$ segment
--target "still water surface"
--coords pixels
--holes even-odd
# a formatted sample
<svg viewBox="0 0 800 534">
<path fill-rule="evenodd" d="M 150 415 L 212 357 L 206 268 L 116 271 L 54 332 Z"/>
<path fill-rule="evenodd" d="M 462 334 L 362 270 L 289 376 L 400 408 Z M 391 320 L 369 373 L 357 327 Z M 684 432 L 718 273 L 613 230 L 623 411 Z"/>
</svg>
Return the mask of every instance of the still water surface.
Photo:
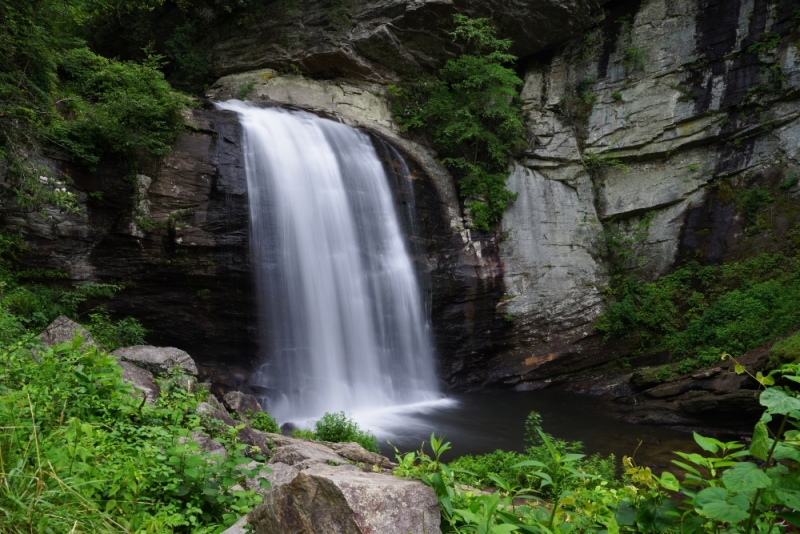
<svg viewBox="0 0 800 534">
<path fill-rule="evenodd" d="M 638 464 L 660 470 L 668 466 L 675 450 L 694 451 L 696 447 L 691 434 L 657 426 L 634 425 L 603 414 L 603 404 L 594 397 L 559 391 L 456 394 L 440 401 L 371 412 L 353 413 L 354 419 L 377 435 L 384 453 L 393 458 L 394 452 L 386 443 L 387 438 L 402 451 L 418 450 L 421 442 L 428 440 L 431 432 L 443 436 L 454 445 L 450 457 L 491 452 L 498 449 L 517 451 L 525 450 L 524 423 L 529 411 L 536 410 L 542 415 L 544 430 L 557 438 L 583 442 L 585 453 L 615 454 L 617 458 L 637 452 L 635 458 Z"/>
</svg>

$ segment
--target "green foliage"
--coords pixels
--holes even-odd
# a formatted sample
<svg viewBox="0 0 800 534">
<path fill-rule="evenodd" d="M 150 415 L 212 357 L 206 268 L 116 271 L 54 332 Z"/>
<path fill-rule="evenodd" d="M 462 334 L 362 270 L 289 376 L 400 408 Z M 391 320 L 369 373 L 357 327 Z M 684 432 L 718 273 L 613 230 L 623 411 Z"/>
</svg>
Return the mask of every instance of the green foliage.
<svg viewBox="0 0 800 534">
<path fill-rule="evenodd" d="M 97 307 L 94 313 L 89 313 L 89 322 L 87 328 L 95 340 L 103 346 L 107 351 L 112 351 L 118 348 L 145 344 L 146 329 L 134 318 L 130 317 L 123 318 L 116 322 L 112 321 L 106 309 L 102 307 Z"/>
<path fill-rule="evenodd" d="M 676 452 L 680 459 L 672 462 L 685 473 L 683 481 L 667 470 L 658 477 L 647 467 L 636 466 L 632 458 L 624 457 L 625 485 L 614 485 L 612 472 L 601 473 L 581 469 L 582 455 L 560 450 L 551 437 L 537 428 L 544 452 L 542 458 L 518 462 L 515 467 L 530 469 L 530 478 L 522 486 L 515 477 L 508 479 L 502 476 L 511 455 L 496 453 L 491 456 L 493 463 L 486 475 L 495 491 L 491 493 L 477 493 L 460 485 L 458 479 L 466 473 L 458 466 L 442 463 L 439 456 L 451 446 L 431 435 L 432 458 L 423 451 L 398 456 L 397 476 L 415 476 L 433 488 L 440 503 L 443 531 L 449 533 L 473 532 L 491 534 L 518 532 L 551 534 L 576 532 L 708 534 L 721 532 L 750 534 L 754 531 L 779 534 L 800 526 L 800 492 L 796 468 L 800 458 L 800 400 L 796 391 L 774 386 L 773 374 L 753 377 L 767 388 L 759 398 L 766 411 L 755 428 L 749 451 L 742 443 L 721 441 L 693 434 L 702 453 Z M 786 365 L 781 371 L 785 380 L 800 383 L 800 365 Z M 680 499 L 670 499 L 666 491 L 680 493 Z M 777 430 L 766 425 L 775 419 Z M 471 462 L 470 467 L 483 468 L 479 463 Z M 737 363 L 737 372 L 744 372 L 744 367 Z"/>
<path fill-rule="evenodd" d="M 83 347 L 80 340 L 44 350 L 23 341 L 5 346 L 0 354 L 0 448 L 3 452 L 0 477 L 6 477 L 10 469 L 17 469 L 21 477 L 13 493 L 4 487 L 0 492 L 0 509 L 13 515 L 4 517 L 2 532 L 30 532 L 32 521 L 36 532 L 61 532 L 59 525 L 80 525 L 83 532 L 201 532 L 231 524 L 260 500 L 253 491 L 240 491 L 233 486 L 256 473 L 237 467 L 250 461 L 243 455 L 249 450 L 231 435 L 222 440 L 228 451 L 228 457 L 203 455 L 190 433 L 205 430 L 201 418 L 193 413 L 202 394 L 195 382 L 193 391 L 187 390 L 187 377 L 175 375 L 161 380 L 163 395 L 155 406 L 145 403 L 121 377 L 121 369 L 113 358 L 93 347 Z M 40 498 L 21 501 L 32 493 L 31 482 L 42 472 Z M 55 506 L 61 512 L 48 514 Z"/>
<path fill-rule="evenodd" d="M 292 429 L 291 436 L 299 439 L 312 440 L 316 440 L 316 435 L 313 430 L 301 429 Z"/>
<path fill-rule="evenodd" d="M 356 442 L 369 451 L 379 453 L 380 450 L 378 446 L 376 437 L 368 431 L 361 430 L 358 425 L 343 412 L 325 413 L 322 418 L 316 422 L 314 431 L 315 439 L 322 441 L 335 442 Z"/>
<path fill-rule="evenodd" d="M 182 124 L 179 112 L 189 106 L 188 99 L 172 91 L 160 72 L 148 60 L 141 64 L 106 59 L 91 52 L 80 38 L 82 24 L 101 8 L 99 0 L 82 2 L 62 2 L 58 0 L 38 0 L 27 2 L 0 0 L 0 62 L 0 161 L 7 167 L 3 195 L 14 199 L 25 210 L 37 210 L 46 205 L 52 205 L 67 211 L 77 211 L 75 193 L 68 190 L 69 182 L 42 165 L 39 156 L 50 152 L 90 167 L 95 166 L 103 156 L 120 157 L 128 161 L 157 157 L 167 152 Z"/>
<path fill-rule="evenodd" d="M 586 151 L 583 155 L 583 164 L 589 174 L 594 178 L 602 178 L 608 169 L 616 169 L 626 173 L 630 169 L 620 159 L 608 154 L 598 154 Z"/>
<path fill-rule="evenodd" d="M 52 122 L 44 134 L 76 161 L 92 166 L 97 164 L 103 154 L 133 157 L 137 155 L 164 155 L 170 150 L 173 141 L 184 125 L 179 112 L 190 104 L 186 98 L 172 91 L 160 72 L 151 66 L 128 62 L 124 63 L 105 59 L 82 47 L 64 52 L 58 63 L 61 81 L 59 95 L 63 105 L 62 115 L 70 119 Z"/>
<path fill-rule="evenodd" d="M 781 38 L 779 34 L 772 32 L 765 32 L 758 40 L 747 48 L 747 52 L 751 54 L 760 54 L 770 52 L 774 50 L 780 44 Z"/>
<path fill-rule="evenodd" d="M 627 74 L 643 70 L 645 69 L 647 56 L 644 50 L 634 46 L 624 47 L 624 53 L 622 62 Z"/>
<path fill-rule="evenodd" d="M 265 432 L 279 434 L 282 432 L 277 421 L 267 412 L 257 412 L 249 415 L 250 423 L 252 428 Z"/>
<path fill-rule="evenodd" d="M 240 84 L 237 90 L 236 96 L 238 100 L 243 100 L 250 94 L 257 83 L 257 80 L 253 80 L 246 83 Z"/>
<path fill-rule="evenodd" d="M 569 442 L 557 439 L 543 431 L 541 427 L 541 416 L 536 412 L 531 412 L 525 421 L 526 441 L 531 445 L 522 453 L 509 452 L 498 450 L 492 453 L 480 455 L 467 455 L 458 458 L 449 464 L 453 469 L 455 481 L 480 489 L 496 485 L 496 478 L 519 487 L 529 487 L 540 484 L 539 469 L 529 469 L 543 464 L 552 471 L 551 478 L 563 486 L 570 483 L 564 478 L 564 473 L 559 473 L 556 465 L 552 463 L 551 448 L 562 455 L 578 455 L 575 460 L 575 468 L 584 473 L 591 473 L 613 480 L 615 473 L 615 459 L 613 455 L 605 458 L 599 455 L 588 457 L 582 454 L 583 445 L 579 442 Z M 547 497 L 552 497 L 548 488 L 541 493 Z"/>
<path fill-rule="evenodd" d="M 763 254 L 749 260 L 717 266 L 702 266 L 694 261 L 654 282 L 641 284 L 636 276 L 621 274 L 608 291 L 612 300 L 606 312 L 597 320 L 596 327 L 607 339 L 624 338 L 638 341 L 641 351 L 668 350 L 682 359 L 677 370 L 682 373 L 713 364 L 723 352 L 739 355 L 800 326 L 800 312 L 795 304 L 800 296 L 800 257 L 788 257 L 781 254 Z"/>
<path fill-rule="evenodd" d="M 783 364 L 788 363 L 796 363 L 800 362 L 800 331 L 776 343 L 772 348 L 770 352 L 770 358 L 767 366 L 771 369 L 779 367 Z"/>
<path fill-rule="evenodd" d="M 505 188 L 510 155 L 524 144 L 521 106 L 517 89 L 523 82 L 508 65 L 517 59 L 507 52 L 511 44 L 510 40 L 498 38 L 488 19 L 470 19 L 462 15 L 455 15 L 456 30 L 452 33 L 454 40 L 464 44 L 468 52 L 446 63 L 435 78 L 422 78 L 404 87 L 390 87 L 390 92 L 395 98 L 393 110 L 396 119 L 403 129 L 424 132 L 443 158 L 443 163 L 449 167 L 459 179 L 460 193 L 464 197 L 475 227 L 486 230 L 500 219 L 509 202 L 517 196 Z"/>
</svg>

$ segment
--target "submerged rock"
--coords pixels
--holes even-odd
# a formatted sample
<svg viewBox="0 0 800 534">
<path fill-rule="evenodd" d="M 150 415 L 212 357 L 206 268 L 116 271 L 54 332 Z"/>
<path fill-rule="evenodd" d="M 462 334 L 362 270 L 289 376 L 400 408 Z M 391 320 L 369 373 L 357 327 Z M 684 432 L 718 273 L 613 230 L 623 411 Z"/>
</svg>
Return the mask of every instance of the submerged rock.
<svg viewBox="0 0 800 534">
<path fill-rule="evenodd" d="M 172 347 L 157 347 L 145 345 L 129 347 L 118 349 L 111 354 L 122 360 L 128 361 L 148 370 L 157 375 L 165 374 L 174 367 L 181 367 L 188 375 L 197 376 L 198 372 L 196 364 L 189 354 L 182 350 Z"/>
<path fill-rule="evenodd" d="M 40 335 L 40 340 L 45 347 L 49 347 L 55 345 L 72 341 L 76 336 L 84 338 L 83 345 L 101 347 L 92 337 L 90 333 L 80 325 L 63 315 L 58 317 L 44 329 Z"/>
<path fill-rule="evenodd" d="M 438 501 L 433 490 L 420 481 L 400 478 L 382 474 L 353 471 L 325 465 L 318 465 L 301 472 L 291 483 L 281 486 L 266 496 L 264 502 L 251 512 L 249 519 L 257 534 L 271 534 L 289 532 L 315 533 L 334 532 L 345 534 L 440 534 L 440 514 Z"/>
</svg>

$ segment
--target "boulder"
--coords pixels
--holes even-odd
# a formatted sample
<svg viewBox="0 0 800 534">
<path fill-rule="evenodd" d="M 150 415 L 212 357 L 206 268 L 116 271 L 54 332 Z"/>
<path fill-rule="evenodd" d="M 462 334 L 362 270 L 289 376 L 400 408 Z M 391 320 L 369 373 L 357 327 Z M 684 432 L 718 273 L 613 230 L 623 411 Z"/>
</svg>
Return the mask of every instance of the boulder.
<svg viewBox="0 0 800 534">
<path fill-rule="evenodd" d="M 338 464 L 343 464 L 347 461 L 324 445 L 317 443 L 306 441 L 301 441 L 291 445 L 280 447 L 275 453 L 269 461 L 269 464 L 278 463 L 284 463 L 302 470 L 318 464 L 324 464 L 327 462 Z"/>
<path fill-rule="evenodd" d="M 179 349 L 172 347 L 157 347 L 145 345 L 134 346 L 122 348 L 115 351 L 112 354 L 119 359 L 131 362 L 150 371 L 156 375 L 164 374 L 174 367 L 181 367 L 188 375 L 197 376 L 198 370 L 195 363 L 188 353 Z"/>
<path fill-rule="evenodd" d="M 153 404 L 160 394 L 160 388 L 154 381 L 153 374 L 146 370 L 136 366 L 129 362 L 123 361 L 118 362 L 123 371 L 122 376 L 123 380 L 133 385 L 135 389 L 141 392 L 145 395 L 146 402 Z"/>
<path fill-rule="evenodd" d="M 342 534 L 440 534 L 440 514 L 438 501 L 433 490 L 421 482 L 381 474 L 347 470 L 319 464 L 302 472 L 290 483 L 282 486 L 265 496 L 265 500 L 250 513 L 249 520 L 256 534 L 270 534 L 287 532 L 306 533 L 336 532 Z"/>
<path fill-rule="evenodd" d="M 203 432 L 196 431 L 191 433 L 191 440 L 198 444 L 201 450 L 210 455 L 217 455 L 223 457 L 227 457 L 228 455 L 227 451 L 222 444 L 214 440 Z M 185 438 L 180 438 L 178 441 L 179 445 L 184 443 L 188 440 Z"/>
<path fill-rule="evenodd" d="M 335 443 L 331 444 L 331 448 L 340 456 L 351 461 L 367 464 L 372 466 L 376 465 L 386 469 L 390 469 L 396 465 L 384 456 L 364 449 L 361 445 L 355 442 L 350 442 L 346 443 Z"/>
<path fill-rule="evenodd" d="M 48 347 L 71 341 L 76 336 L 82 337 L 84 341 L 84 345 L 89 345 L 102 348 L 92 337 L 90 333 L 80 325 L 65 316 L 62 315 L 58 317 L 44 329 L 40 335 L 40 340 L 45 347 Z"/>
<path fill-rule="evenodd" d="M 260 471 L 255 477 L 246 479 L 246 486 L 250 489 L 259 493 L 265 494 L 274 491 L 279 487 L 289 483 L 300 473 L 299 469 L 281 462 L 271 463 L 266 469 Z M 260 479 L 267 479 L 272 486 L 268 489 L 262 488 L 259 482 Z M 253 461 L 246 465 L 246 469 L 254 469 L 260 465 L 258 462 Z"/>
<path fill-rule="evenodd" d="M 230 391 L 224 395 L 223 400 L 224 405 L 230 412 L 234 412 L 243 417 L 248 417 L 248 412 L 257 413 L 262 412 L 262 409 L 257 399 L 252 395 L 246 394 L 239 391 Z"/>
</svg>

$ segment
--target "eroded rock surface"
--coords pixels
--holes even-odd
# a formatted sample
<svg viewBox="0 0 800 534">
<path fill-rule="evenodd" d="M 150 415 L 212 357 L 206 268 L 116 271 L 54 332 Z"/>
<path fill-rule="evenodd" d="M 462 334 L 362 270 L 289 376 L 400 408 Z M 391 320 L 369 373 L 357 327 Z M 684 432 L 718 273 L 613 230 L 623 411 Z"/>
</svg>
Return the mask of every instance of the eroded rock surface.
<svg viewBox="0 0 800 534">
<path fill-rule="evenodd" d="M 344 534 L 427 534 L 440 533 L 440 515 L 438 501 L 432 489 L 419 481 L 399 478 L 388 475 L 347 470 L 325 465 L 318 465 L 302 471 L 291 483 L 282 486 L 267 495 L 264 501 L 249 514 L 249 521 L 257 534 L 285 532 L 338 532 Z"/>
<path fill-rule="evenodd" d="M 261 406 L 258 401 L 254 396 L 238 391 L 230 391 L 224 395 L 223 400 L 224 405 L 230 412 L 234 412 L 243 417 L 247 417 L 251 413 L 258 413 L 262 411 Z"/>
<path fill-rule="evenodd" d="M 160 394 L 160 387 L 155 383 L 153 374 L 149 371 L 131 363 L 126 361 L 118 361 L 118 363 L 123 370 L 122 375 L 123 380 L 132 384 L 134 388 L 144 394 L 147 403 L 154 404 Z"/>
</svg>

